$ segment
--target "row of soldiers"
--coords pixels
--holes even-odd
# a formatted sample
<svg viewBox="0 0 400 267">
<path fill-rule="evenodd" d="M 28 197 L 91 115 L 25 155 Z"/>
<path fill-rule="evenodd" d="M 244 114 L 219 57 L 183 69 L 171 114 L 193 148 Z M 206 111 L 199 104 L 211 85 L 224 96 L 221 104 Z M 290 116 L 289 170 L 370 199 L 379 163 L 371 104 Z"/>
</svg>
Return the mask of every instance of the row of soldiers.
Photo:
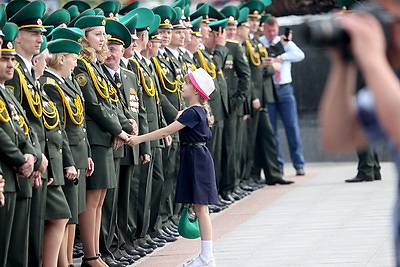
<svg viewBox="0 0 400 267">
<path fill-rule="evenodd" d="M 163 140 L 148 142 L 132 148 L 126 144 L 130 136 L 154 131 L 174 121 L 186 107 L 181 91 L 185 75 L 192 70 L 200 67 L 206 70 L 214 80 L 216 89 L 210 97 L 210 104 L 213 139 L 208 145 L 214 159 L 218 190 L 221 204 L 210 206 L 210 211 L 217 212 L 263 185 L 288 184 L 293 183 L 283 179 L 278 163 L 273 131 L 265 105 L 277 98 L 273 83 L 274 63 L 268 59 L 268 54 L 282 54 L 284 49 L 281 43 L 266 49 L 257 38 L 261 20 L 275 20 L 263 14 L 270 1 L 248 1 L 239 6 L 227 6 L 220 11 L 207 4 L 199 4 L 191 14 L 189 0 L 179 0 L 170 5 L 162 5 L 152 9 L 140 7 L 138 0 L 122 8 L 118 1 L 105 1 L 93 9 L 84 1 L 72 1 L 50 14 L 45 14 L 46 5 L 40 1 L 16 0 L 0 8 L 0 26 L 3 32 L 0 66 L 0 132 L 2 141 L 0 161 L 5 184 L 5 206 L 0 208 L 0 266 L 73 266 L 72 252 L 75 240 L 75 225 L 79 225 L 84 254 L 82 266 L 124 266 L 132 263 L 159 247 L 176 240 L 180 206 L 174 203 L 174 190 L 179 170 L 179 136 L 175 134 Z M 261 169 L 266 176 L 261 180 Z"/>
</svg>

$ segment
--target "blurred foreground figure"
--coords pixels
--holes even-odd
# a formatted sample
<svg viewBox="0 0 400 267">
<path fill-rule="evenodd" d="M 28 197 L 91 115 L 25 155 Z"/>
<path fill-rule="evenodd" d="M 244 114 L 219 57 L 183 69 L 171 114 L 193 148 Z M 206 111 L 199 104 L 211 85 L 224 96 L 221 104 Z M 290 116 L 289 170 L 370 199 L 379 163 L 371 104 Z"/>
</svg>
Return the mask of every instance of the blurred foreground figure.
<svg viewBox="0 0 400 267">
<path fill-rule="evenodd" d="M 359 149 L 365 147 L 370 142 L 375 143 L 382 140 L 388 140 L 392 144 L 394 159 L 399 174 L 400 172 L 400 85 L 399 81 L 400 61 L 400 36 L 395 33 L 400 31 L 400 3 L 395 0 L 376 1 L 379 5 L 376 9 L 382 8 L 382 12 L 393 17 L 393 22 L 385 27 L 391 38 L 387 42 L 384 35 L 383 27 L 373 15 L 362 13 L 341 16 L 337 20 L 350 37 L 349 51 L 352 56 L 353 60 L 344 60 L 342 54 L 337 50 L 331 50 L 331 69 L 321 104 L 320 115 L 322 130 L 322 145 L 328 150 L 334 152 L 351 151 L 355 147 Z M 397 197 L 394 213 L 394 226 L 396 257 L 396 266 L 400 266 L 400 242 L 399 238 L 400 228 L 400 199 Z M 359 68 L 366 81 L 367 89 L 360 90 L 355 97 L 357 68 Z M 368 50 L 368 57 L 364 54 Z"/>
</svg>

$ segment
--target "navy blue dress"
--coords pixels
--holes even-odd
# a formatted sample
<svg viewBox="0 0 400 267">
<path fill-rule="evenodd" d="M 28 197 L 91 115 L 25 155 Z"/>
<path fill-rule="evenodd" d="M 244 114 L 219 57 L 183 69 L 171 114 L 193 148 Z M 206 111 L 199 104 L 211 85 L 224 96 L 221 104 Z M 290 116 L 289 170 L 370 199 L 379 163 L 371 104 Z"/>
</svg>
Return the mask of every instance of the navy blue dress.
<svg viewBox="0 0 400 267">
<path fill-rule="evenodd" d="M 207 121 L 207 115 L 205 109 L 200 106 L 192 106 L 183 112 L 177 120 L 186 126 L 179 131 L 179 136 L 181 145 L 180 156 L 180 166 L 179 177 L 177 183 L 175 201 L 179 203 L 210 204 L 219 204 L 216 184 L 214 164 L 212 157 L 207 147 L 201 144 L 207 142 L 211 139 L 211 131 Z"/>
</svg>

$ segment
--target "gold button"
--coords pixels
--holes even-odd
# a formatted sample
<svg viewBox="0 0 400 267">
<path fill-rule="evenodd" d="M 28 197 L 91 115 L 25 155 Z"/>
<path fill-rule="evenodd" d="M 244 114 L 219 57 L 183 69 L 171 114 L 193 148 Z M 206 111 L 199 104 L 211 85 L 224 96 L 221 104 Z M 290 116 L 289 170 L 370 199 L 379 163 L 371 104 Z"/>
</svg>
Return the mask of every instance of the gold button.
<svg viewBox="0 0 400 267">
<path fill-rule="evenodd" d="M 86 132 L 86 128 L 83 128 L 83 132 Z"/>
<path fill-rule="evenodd" d="M 61 134 L 61 130 L 58 130 L 58 133 Z"/>
<path fill-rule="evenodd" d="M 62 149 L 60 149 L 59 152 L 62 153 Z"/>
</svg>

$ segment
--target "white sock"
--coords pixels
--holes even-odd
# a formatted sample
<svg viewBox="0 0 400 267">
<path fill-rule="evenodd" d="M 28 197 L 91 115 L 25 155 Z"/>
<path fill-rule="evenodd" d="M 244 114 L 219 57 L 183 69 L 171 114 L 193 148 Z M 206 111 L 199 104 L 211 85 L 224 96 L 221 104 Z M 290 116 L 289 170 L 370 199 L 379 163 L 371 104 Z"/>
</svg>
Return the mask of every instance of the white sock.
<svg viewBox="0 0 400 267">
<path fill-rule="evenodd" d="M 208 260 L 213 258 L 213 247 L 212 240 L 204 240 L 206 241 L 201 241 L 201 248 L 202 246 L 201 253 L 202 257 Z"/>
</svg>

